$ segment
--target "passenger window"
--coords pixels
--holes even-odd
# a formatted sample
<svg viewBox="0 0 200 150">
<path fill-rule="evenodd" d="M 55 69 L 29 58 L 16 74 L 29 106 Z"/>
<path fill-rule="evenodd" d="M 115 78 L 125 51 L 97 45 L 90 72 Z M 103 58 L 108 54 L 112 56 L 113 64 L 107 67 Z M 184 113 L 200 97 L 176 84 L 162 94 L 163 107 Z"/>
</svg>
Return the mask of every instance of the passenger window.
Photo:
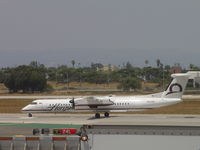
<svg viewBox="0 0 200 150">
<path fill-rule="evenodd" d="M 31 105 L 36 105 L 38 103 L 36 102 L 32 102 Z"/>
</svg>

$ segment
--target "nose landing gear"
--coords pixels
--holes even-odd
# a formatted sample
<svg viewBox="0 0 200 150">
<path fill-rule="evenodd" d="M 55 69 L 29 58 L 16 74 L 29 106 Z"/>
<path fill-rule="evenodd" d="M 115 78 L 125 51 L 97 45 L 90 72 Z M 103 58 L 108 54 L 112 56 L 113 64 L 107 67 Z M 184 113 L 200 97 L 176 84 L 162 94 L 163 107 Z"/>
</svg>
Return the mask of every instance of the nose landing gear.
<svg viewBox="0 0 200 150">
<path fill-rule="evenodd" d="M 30 113 L 28 113 L 28 117 L 32 117 L 32 114 Z"/>
</svg>

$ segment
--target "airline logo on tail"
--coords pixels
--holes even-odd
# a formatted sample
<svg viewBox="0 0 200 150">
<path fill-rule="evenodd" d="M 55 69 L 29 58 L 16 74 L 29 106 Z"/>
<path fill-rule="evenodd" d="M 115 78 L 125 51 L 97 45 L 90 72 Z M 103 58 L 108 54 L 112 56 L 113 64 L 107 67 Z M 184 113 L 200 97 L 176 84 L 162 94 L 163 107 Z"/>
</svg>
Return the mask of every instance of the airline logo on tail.
<svg viewBox="0 0 200 150">
<path fill-rule="evenodd" d="M 173 94 L 174 93 L 178 93 L 183 91 L 183 89 L 181 85 L 177 83 L 173 83 L 175 84 L 171 84 L 169 88 L 169 92 L 165 95 Z"/>
</svg>

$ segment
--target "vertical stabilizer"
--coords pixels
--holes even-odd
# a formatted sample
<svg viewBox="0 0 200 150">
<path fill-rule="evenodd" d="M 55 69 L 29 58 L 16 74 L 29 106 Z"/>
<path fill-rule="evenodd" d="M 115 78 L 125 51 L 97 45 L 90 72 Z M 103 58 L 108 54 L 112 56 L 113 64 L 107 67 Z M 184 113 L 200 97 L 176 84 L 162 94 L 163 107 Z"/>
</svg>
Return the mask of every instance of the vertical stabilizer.
<svg viewBox="0 0 200 150">
<path fill-rule="evenodd" d="M 173 74 L 171 75 L 173 79 L 172 81 L 163 93 L 162 96 L 162 98 L 181 98 L 182 96 L 188 81 L 189 75 L 186 73 L 181 73 L 179 74 Z"/>
</svg>

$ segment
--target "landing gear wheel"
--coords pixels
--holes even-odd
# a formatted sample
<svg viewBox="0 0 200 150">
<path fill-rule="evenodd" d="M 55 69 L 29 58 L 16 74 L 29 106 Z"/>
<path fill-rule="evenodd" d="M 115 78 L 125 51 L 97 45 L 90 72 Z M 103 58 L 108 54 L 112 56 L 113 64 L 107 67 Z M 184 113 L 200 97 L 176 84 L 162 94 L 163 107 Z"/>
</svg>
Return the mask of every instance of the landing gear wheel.
<svg viewBox="0 0 200 150">
<path fill-rule="evenodd" d="M 100 113 L 96 113 L 95 116 L 95 118 L 100 118 Z"/>
<path fill-rule="evenodd" d="M 32 117 L 32 114 L 30 113 L 28 113 L 28 117 Z"/>
<path fill-rule="evenodd" d="M 105 117 L 109 117 L 109 113 L 107 112 L 105 112 L 104 115 Z"/>
</svg>

